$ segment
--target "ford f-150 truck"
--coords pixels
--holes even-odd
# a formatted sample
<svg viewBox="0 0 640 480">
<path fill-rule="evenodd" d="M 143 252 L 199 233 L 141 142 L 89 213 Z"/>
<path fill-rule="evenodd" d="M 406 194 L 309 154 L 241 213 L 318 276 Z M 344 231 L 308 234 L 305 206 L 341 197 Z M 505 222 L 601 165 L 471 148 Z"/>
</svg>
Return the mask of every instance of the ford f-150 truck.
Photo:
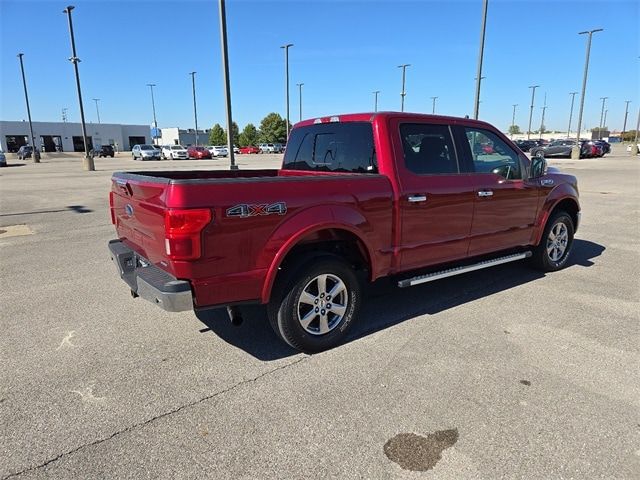
<svg viewBox="0 0 640 480">
<path fill-rule="evenodd" d="M 238 320 L 240 304 L 264 303 L 274 332 L 290 345 L 307 353 L 334 347 L 343 339 L 363 303 L 362 286 L 383 276 L 393 276 L 402 288 L 524 258 L 543 271 L 555 271 L 566 265 L 580 216 L 576 178 L 547 167 L 544 157 L 530 160 L 509 140 L 489 123 L 467 119 L 429 115 L 383 112 L 321 118 L 299 122 L 290 133 L 281 170 L 178 171 L 114 172 L 109 207 L 118 238 L 109 243 L 111 256 L 134 297 L 142 297 L 171 312 L 226 306 L 232 319 Z"/>
</svg>

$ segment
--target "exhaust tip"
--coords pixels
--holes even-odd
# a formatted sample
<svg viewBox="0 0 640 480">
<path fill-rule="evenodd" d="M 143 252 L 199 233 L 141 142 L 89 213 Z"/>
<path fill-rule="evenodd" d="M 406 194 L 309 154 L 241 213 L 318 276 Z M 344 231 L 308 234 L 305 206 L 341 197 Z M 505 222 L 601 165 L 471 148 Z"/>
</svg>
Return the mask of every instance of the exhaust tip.
<svg viewBox="0 0 640 480">
<path fill-rule="evenodd" d="M 240 326 L 242 324 L 244 320 L 238 308 L 236 307 L 231 306 L 227 307 L 227 312 L 232 325 L 236 326 Z"/>
</svg>

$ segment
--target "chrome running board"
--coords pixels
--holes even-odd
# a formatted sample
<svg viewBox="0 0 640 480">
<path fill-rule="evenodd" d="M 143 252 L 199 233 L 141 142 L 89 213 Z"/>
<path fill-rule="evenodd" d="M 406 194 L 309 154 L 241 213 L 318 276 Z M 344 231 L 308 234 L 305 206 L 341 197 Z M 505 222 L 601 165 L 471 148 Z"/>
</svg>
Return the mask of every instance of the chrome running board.
<svg viewBox="0 0 640 480">
<path fill-rule="evenodd" d="M 398 281 L 398 287 L 403 288 L 408 287 L 441 279 L 478 270 L 520 260 L 531 257 L 532 252 L 528 251 L 527 252 L 519 253 L 505 256 L 490 260 L 483 261 L 472 265 L 465 266 L 448 269 Z"/>
</svg>

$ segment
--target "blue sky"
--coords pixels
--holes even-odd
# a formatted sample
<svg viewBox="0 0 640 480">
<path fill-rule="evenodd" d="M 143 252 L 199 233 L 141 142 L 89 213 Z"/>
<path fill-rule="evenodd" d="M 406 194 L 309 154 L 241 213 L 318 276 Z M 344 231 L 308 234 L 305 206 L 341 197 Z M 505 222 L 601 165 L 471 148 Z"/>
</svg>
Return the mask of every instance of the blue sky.
<svg viewBox="0 0 640 480">
<path fill-rule="evenodd" d="M 280 44 L 294 43 L 290 50 L 291 120 L 298 121 L 298 83 L 303 82 L 303 117 L 307 117 L 373 110 L 373 90 L 380 90 L 379 110 L 400 110 L 401 72 L 397 65 L 408 62 L 405 110 L 431 113 L 431 96 L 438 96 L 437 113 L 459 116 L 472 115 L 480 28 L 482 0 L 456 1 L 266 1 L 227 0 L 228 35 L 234 117 L 241 128 L 250 121 L 257 125 L 268 112 L 276 111 L 284 115 L 284 56 Z M 526 129 L 530 100 L 529 85 L 538 84 L 533 124 L 539 125 L 543 96 L 547 93 L 546 127 L 566 130 L 571 92 L 581 88 L 586 38 L 577 32 L 600 27 L 606 30 L 594 35 L 584 117 L 587 128 L 599 125 L 600 97 L 608 96 L 608 127 L 622 129 L 625 100 L 631 100 L 628 130 L 634 127 L 640 101 L 640 1 L 489 1 L 480 117 L 504 129 L 511 123 L 512 104 L 519 104 L 515 122 Z M 197 71 L 198 114 L 200 127 L 224 122 L 224 113 L 217 1 L 132 1 L 76 0 L 73 15 L 87 121 L 96 121 L 94 98 L 100 98 L 101 122 L 151 124 L 152 114 L 148 83 L 154 83 L 159 126 L 194 127 L 190 71 Z M 68 108 L 69 121 L 80 121 L 72 66 L 66 16 L 61 12 L 67 3 L 58 1 L 0 0 L 0 120 L 20 120 L 26 117 L 17 53 L 23 52 L 34 121 L 59 121 L 62 107 Z"/>
</svg>

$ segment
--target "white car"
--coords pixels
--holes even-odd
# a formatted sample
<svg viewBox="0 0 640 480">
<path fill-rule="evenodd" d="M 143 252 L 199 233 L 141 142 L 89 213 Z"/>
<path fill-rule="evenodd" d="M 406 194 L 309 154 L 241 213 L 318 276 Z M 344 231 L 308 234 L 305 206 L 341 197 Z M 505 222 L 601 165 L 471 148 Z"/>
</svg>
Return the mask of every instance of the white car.
<svg viewBox="0 0 640 480">
<path fill-rule="evenodd" d="M 166 145 L 162 147 L 162 156 L 164 159 L 168 159 L 172 160 L 177 159 L 188 159 L 188 153 L 185 147 L 178 145 Z"/>
<path fill-rule="evenodd" d="M 629 144 L 626 148 L 627 153 L 628 152 L 631 153 L 632 145 L 633 144 Z M 637 144 L 637 148 L 638 150 L 636 151 L 640 151 L 640 144 Z"/>
<path fill-rule="evenodd" d="M 209 146 L 207 148 L 213 157 L 218 157 L 222 156 L 224 157 L 228 156 L 228 150 L 226 146 Z"/>
</svg>

